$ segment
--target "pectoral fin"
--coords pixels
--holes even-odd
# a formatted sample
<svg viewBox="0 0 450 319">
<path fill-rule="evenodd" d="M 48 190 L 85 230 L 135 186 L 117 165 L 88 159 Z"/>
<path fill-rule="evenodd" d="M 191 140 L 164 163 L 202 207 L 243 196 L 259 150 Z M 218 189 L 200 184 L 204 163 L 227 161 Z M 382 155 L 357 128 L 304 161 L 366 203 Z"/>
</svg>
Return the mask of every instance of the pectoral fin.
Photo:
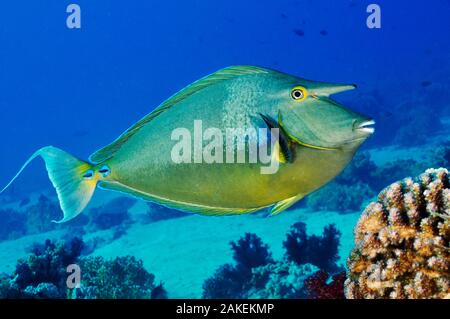
<svg viewBox="0 0 450 319">
<path fill-rule="evenodd" d="M 304 196 L 303 194 L 299 194 L 299 195 L 289 198 L 286 199 L 279 202 L 274 206 L 272 208 L 270 214 L 270 216 L 274 216 L 277 215 L 283 211 L 290 207 L 297 202 L 303 198 Z"/>
<path fill-rule="evenodd" d="M 274 149 L 272 153 L 272 161 L 275 160 L 280 163 L 286 163 L 287 161 L 285 154 L 280 148 L 280 142 L 279 144 L 278 140 L 274 146 Z"/>
<path fill-rule="evenodd" d="M 292 142 L 284 130 L 279 124 L 278 122 L 271 117 L 260 113 L 261 118 L 264 120 L 269 129 L 276 128 L 279 130 L 279 138 L 275 145 L 273 151 L 272 156 L 281 163 L 292 163 L 294 159 L 293 144 Z"/>
</svg>

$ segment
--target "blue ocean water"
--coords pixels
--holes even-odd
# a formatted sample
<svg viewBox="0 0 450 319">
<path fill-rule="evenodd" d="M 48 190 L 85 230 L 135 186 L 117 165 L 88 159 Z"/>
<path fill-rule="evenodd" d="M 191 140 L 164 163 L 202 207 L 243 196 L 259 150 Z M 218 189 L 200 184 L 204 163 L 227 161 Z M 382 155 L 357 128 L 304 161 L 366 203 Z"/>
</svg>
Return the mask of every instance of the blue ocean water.
<svg viewBox="0 0 450 319">
<path fill-rule="evenodd" d="M 96 150 L 105 145 L 171 95 L 198 78 L 230 65 L 257 65 L 275 69 L 309 79 L 331 82 L 356 83 L 358 90 L 343 93 L 335 98 L 349 107 L 369 115 L 376 120 L 376 133 L 363 145 L 363 151 L 374 152 L 373 158 L 395 158 L 403 148 L 413 148 L 417 153 L 431 144 L 431 140 L 446 131 L 450 114 L 450 0 L 436 0 L 425 4 L 421 1 L 357 0 L 327 1 L 300 0 L 260 1 L 89 1 L 85 0 L 59 1 L 11 1 L 0 5 L 0 124 L 2 135 L 0 150 L 0 186 L 6 184 L 30 155 L 42 146 L 53 145 L 85 159 Z M 52 193 L 51 185 L 42 164 L 38 161 L 30 166 L 9 191 L 8 201 L 0 202 L 0 211 L 15 201 L 22 201 L 41 192 Z M 371 29 L 366 25 L 367 6 L 374 2 L 381 7 L 381 29 Z M 72 2 L 81 7 L 81 29 L 68 29 L 66 8 Z M 397 149 L 390 156 L 375 150 L 393 146 Z M 341 230 L 350 239 L 352 224 Z M 191 257 L 186 256 L 179 263 L 186 263 Z M 181 289 L 173 295 L 182 297 Z M 276 239 L 262 238 L 270 243 Z M 167 230 L 161 225 L 160 232 Z"/>
</svg>

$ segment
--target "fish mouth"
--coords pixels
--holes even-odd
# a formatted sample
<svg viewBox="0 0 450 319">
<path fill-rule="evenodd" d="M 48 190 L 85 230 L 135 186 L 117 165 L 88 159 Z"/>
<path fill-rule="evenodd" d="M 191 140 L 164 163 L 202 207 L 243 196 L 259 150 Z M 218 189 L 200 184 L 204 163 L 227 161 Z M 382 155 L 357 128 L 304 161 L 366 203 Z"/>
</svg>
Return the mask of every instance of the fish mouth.
<svg viewBox="0 0 450 319">
<path fill-rule="evenodd" d="M 372 126 L 376 123 L 375 122 L 374 120 L 368 120 L 358 124 L 354 127 L 357 131 L 365 133 L 369 135 L 373 134 L 375 130 L 376 129 Z"/>
</svg>

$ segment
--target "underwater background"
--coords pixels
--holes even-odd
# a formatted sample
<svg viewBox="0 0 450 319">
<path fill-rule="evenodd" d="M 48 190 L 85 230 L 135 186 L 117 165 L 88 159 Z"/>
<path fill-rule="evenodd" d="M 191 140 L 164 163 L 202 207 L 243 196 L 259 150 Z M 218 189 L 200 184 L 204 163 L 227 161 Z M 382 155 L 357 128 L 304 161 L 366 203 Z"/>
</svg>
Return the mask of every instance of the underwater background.
<svg viewBox="0 0 450 319">
<path fill-rule="evenodd" d="M 183 213 L 115 193 L 98 190 L 86 211 L 73 221 L 60 225 L 49 222 L 62 216 L 55 193 L 41 161 L 33 162 L 0 200 L 0 298 L 201 298 L 321 298 L 344 298 L 342 288 L 349 255 L 354 246 L 354 229 L 364 209 L 388 185 L 409 176 L 417 176 L 428 168 L 450 168 L 450 1 L 375 1 L 381 7 L 381 29 L 369 29 L 366 24 L 368 5 L 374 1 L 345 0 L 337 1 L 290 0 L 272 1 L 53 1 L 2 2 L 0 13 L 0 124 L 2 135 L 0 150 L 0 186 L 5 185 L 30 155 L 42 146 L 54 145 L 85 159 L 92 153 L 108 143 L 167 98 L 191 82 L 226 66 L 247 64 L 268 67 L 312 80 L 358 84 L 357 90 L 336 95 L 337 101 L 376 119 L 376 132 L 362 147 L 347 169 L 332 182 L 278 216 L 267 218 L 267 211 L 244 216 L 208 217 Z M 82 288 L 75 292 L 66 289 L 66 266 L 75 263 L 82 268 Z M 81 7 L 81 29 L 68 29 L 66 8 L 72 2 Z"/>
</svg>

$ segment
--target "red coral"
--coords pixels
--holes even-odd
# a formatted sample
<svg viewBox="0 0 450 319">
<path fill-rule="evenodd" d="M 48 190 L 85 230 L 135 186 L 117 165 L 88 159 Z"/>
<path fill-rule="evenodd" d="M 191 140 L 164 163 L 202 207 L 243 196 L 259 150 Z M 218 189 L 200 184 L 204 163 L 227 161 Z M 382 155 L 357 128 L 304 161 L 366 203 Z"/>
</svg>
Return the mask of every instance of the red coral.
<svg viewBox="0 0 450 319">
<path fill-rule="evenodd" d="M 327 280 L 329 279 L 329 275 L 326 271 L 320 270 L 304 280 L 304 286 L 306 290 L 309 299 L 345 299 L 344 292 L 344 283 L 346 279 L 346 273 L 344 272 L 339 273 L 332 276 L 332 281 L 327 285 Z"/>
</svg>

